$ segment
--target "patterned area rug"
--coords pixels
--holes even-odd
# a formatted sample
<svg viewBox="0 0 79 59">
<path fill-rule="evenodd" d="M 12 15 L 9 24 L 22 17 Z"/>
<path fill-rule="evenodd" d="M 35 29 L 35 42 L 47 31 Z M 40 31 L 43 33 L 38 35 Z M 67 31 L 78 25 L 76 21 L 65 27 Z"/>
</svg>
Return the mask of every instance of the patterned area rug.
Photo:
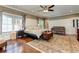
<svg viewBox="0 0 79 59">
<path fill-rule="evenodd" d="M 75 52 L 75 53 L 79 52 L 79 43 L 76 38 L 76 36 L 65 36 L 59 35 L 55 35 L 50 39 L 51 40 L 47 42 L 47 41 L 41 39 L 37 40 L 34 40 L 28 43 L 29 44 L 37 48 L 46 53 L 71 53 Z"/>
</svg>

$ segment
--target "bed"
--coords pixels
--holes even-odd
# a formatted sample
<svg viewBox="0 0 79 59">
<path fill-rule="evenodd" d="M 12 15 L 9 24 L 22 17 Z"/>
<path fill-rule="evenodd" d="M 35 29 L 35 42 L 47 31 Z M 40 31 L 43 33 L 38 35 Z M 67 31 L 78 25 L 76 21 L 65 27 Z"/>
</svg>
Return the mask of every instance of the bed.
<svg viewBox="0 0 79 59">
<path fill-rule="evenodd" d="M 33 29 L 27 29 L 23 32 L 28 33 L 35 34 L 39 39 L 42 33 L 43 32 L 47 30 L 48 29 L 43 29 L 35 28 Z"/>
</svg>

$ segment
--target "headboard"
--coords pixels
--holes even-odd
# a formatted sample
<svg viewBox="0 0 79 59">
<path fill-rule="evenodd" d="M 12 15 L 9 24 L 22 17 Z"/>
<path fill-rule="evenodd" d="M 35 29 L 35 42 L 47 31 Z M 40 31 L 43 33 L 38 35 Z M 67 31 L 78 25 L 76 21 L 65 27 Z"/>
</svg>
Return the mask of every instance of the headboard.
<svg viewBox="0 0 79 59">
<path fill-rule="evenodd" d="M 61 26 L 55 26 L 52 28 L 51 29 L 54 34 L 58 34 L 65 35 L 65 27 Z"/>
</svg>

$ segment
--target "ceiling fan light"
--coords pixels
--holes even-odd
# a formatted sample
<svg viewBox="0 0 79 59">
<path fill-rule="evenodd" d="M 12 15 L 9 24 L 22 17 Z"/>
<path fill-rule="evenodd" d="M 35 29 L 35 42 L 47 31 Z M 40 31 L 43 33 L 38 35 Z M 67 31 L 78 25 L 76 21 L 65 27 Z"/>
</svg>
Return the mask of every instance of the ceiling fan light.
<svg viewBox="0 0 79 59">
<path fill-rule="evenodd" d="M 43 12 L 48 12 L 48 10 L 44 10 Z"/>
</svg>

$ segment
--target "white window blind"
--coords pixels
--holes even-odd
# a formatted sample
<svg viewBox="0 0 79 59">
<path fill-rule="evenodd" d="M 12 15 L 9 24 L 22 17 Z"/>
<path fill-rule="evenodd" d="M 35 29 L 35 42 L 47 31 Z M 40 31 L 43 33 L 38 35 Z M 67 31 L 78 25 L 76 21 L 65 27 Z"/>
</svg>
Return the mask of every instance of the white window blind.
<svg viewBox="0 0 79 59">
<path fill-rule="evenodd" d="M 13 28 L 12 23 L 12 16 L 4 15 L 3 14 L 2 25 L 2 32 L 11 32 L 12 30 L 12 26 Z"/>
<path fill-rule="evenodd" d="M 43 19 L 39 19 L 38 22 L 38 28 L 39 26 L 42 30 L 44 27 L 44 20 Z"/>
<path fill-rule="evenodd" d="M 19 16 L 17 17 L 18 16 L 14 17 L 14 31 L 22 30 L 22 24 L 23 26 L 22 21 L 22 17 Z"/>
<path fill-rule="evenodd" d="M 22 30 L 22 24 L 23 26 L 22 21 L 23 20 L 22 16 L 18 16 L 14 15 L 3 14 L 2 21 L 2 32 L 8 32 L 15 31 Z"/>
</svg>

